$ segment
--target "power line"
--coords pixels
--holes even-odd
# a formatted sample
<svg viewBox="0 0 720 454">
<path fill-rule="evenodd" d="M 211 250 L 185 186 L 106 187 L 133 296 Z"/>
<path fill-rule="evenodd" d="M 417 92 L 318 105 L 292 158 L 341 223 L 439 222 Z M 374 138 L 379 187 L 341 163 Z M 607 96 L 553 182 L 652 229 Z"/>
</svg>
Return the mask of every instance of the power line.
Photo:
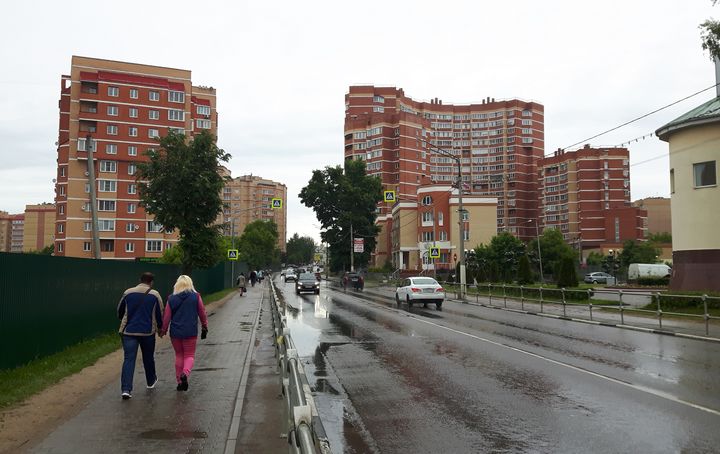
<svg viewBox="0 0 720 454">
<path fill-rule="evenodd" d="M 596 138 L 640 120 L 677 104 L 700 94 L 708 90 L 715 88 L 718 84 L 714 84 L 714 85 L 698 91 L 690 95 L 647 113 L 612 128 L 563 148 L 565 150 L 590 141 Z M 551 154 L 545 156 L 551 156 Z"/>
</svg>

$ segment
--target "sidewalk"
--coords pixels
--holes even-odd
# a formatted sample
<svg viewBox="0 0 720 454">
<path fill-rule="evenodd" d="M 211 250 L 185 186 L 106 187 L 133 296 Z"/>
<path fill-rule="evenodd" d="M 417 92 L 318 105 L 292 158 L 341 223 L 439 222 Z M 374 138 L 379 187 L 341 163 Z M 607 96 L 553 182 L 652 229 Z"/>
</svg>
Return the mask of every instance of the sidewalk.
<svg viewBox="0 0 720 454">
<path fill-rule="evenodd" d="M 85 453 L 108 452 L 125 453 L 234 452 L 241 439 L 236 441 L 243 419 L 242 409 L 247 407 L 249 402 L 266 407 L 281 415 L 283 400 L 265 397 L 258 386 L 253 386 L 251 361 L 260 340 L 272 337 L 272 329 L 267 323 L 259 324 L 261 313 L 269 310 L 267 286 L 254 286 L 243 298 L 235 294 L 225 304 L 209 313 L 209 332 L 207 340 L 199 340 L 188 392 L 177 392 L 174 374 L 174 353 L 167 337 L 159 341 L 155 355 L 159 381 L 154 389 L 146 389 L 143 369 L 139 353 L 134 382 L 133 398 L 127 401 L 120 399 L 119 373 L 122 364 L 118 364 L 118 378 L 106 386 L 78 415 L 56 428 L 49 436 L 32 447 L 30 452 L 45 453 Z M 273 446 L 269 452 L 273 451 L 275 442 L 286 448 L 286 442 L 280 438 L 281 427 L 274 426 L 277 437 L 266 437 L 261 443 L 266 442 Z M 260 403 L 254 399 L 268 400 Z"/>
</svg>

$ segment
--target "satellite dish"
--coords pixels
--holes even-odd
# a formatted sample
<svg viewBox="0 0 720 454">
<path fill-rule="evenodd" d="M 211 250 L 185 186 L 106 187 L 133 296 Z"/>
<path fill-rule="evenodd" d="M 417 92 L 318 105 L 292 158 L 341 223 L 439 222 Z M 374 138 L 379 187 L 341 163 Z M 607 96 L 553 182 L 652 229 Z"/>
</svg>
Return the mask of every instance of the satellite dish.
<svg viewBox="0 0 720 454">
<path fill-rule="evenodd" d="M 54 177 L 52 180 L 53 183 L 56 183 L 57 181 Z"/>
</svg>

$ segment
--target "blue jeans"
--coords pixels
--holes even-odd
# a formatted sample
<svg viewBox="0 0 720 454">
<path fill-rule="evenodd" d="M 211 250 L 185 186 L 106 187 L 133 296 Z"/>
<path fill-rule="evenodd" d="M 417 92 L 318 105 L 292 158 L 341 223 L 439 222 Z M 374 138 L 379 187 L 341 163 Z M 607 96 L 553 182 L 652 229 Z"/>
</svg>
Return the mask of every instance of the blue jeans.
<svg viewBox="0 0 720 454">
<path fill-rule="evenodd" d="M 140 347 L 147 384 L 152 385 L 157 378 L 154 357 L 155 344 L 156 342 L 155 335 L 145 336 L 133 336 L 122 334 L 122 342 L 124 353 L 124 359 L 121 376 L 121 392 L 131 392 L 133 388 L 133 379 L 138 348 Z"/>
</svg>

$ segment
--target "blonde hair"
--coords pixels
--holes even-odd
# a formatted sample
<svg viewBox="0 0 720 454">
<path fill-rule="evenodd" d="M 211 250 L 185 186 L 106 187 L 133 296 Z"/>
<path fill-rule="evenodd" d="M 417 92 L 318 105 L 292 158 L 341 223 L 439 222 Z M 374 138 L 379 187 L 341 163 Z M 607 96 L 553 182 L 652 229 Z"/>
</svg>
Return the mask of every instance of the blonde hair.
<svg viewBox="0 0 720 454">
<path fill-rule="evenodd" d="M 173 290 L 173 294 L 178 294 L 189 290 L 193 292 L 197 292 L 194 288 L 192 279 L 186 275 L 180 275 L 177 280 L 174 286 Z"/>
</svg>

